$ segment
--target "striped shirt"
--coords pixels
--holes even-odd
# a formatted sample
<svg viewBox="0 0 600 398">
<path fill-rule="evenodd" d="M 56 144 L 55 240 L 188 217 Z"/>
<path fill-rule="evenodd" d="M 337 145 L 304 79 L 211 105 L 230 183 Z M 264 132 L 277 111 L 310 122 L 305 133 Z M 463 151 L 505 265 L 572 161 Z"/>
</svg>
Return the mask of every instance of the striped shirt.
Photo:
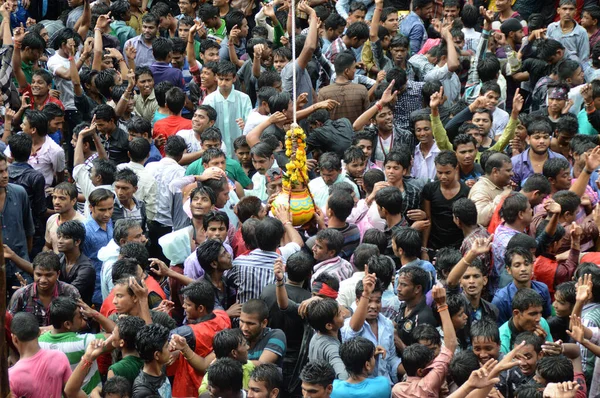
<svg viewBox="0 0 600 398">
<path fill-rule="evenodd" d="M 275 260 L 282 257 L 275 252 L 270 252 L 259 249 L 255 249 L 246 255 L 239 256 L 233 262 L 233 267 L 231 273 L 231 277 L 235 285 L 238 289 L 237 294 L 237 301 L 242 304 L 251 299 L 259 299 L 263 288 L 269 284 L 275 283 L 275 277 L 273 267 Z"/>
<path fill-rule="evenodd" d="M 314 266 L 314 271 L 313 275 L 311 279 L 311 284 L 317 276 L 321 274 L 326 272 L 332 275 L 337 278 L 340 282 L 351 277 L 354 271 L 354 267 L 347 261 L 338 256 L 324 261 L 319 263 Z"/>
<path fill-rule="evenodd" d="M 67 356 L 72 372 L 76 368 L 85 352 L 88 344 L 95 339 L 105 339 L 104 334 L 78 334 L 74 332 L 67 332 L 63 333 L 45 333 L 39 336 L 39 344 L 42 349 L 53 350 L 57 350 L 62 352 Z M 85 393 L 89 395 L 93 389 L 101 383 L 100 374 L 98 370 L 98 366 L 95 360 L 84 379 L 82 388 Z"/>
</svg>

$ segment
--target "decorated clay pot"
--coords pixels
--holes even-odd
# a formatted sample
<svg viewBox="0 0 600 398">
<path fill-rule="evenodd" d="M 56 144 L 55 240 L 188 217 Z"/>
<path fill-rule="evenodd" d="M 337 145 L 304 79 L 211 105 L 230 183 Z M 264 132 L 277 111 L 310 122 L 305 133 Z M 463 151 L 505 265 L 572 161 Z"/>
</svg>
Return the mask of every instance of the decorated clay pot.
<svg viewBox="0 0 600 398">
<path fill-rule="evenodd" d="M 292 215 L 292 223 L 294 227 L 299 227 L 311 220 L 314 214 L 314 203 L 309 191 L 305 186 L 304 188 L 295 188 L 291 190 L 291 192 L 285 189 L 276 197 L 273 203 L 274 206 L 283 205 L 287 205 L 289 204 Z"/>
</svg>

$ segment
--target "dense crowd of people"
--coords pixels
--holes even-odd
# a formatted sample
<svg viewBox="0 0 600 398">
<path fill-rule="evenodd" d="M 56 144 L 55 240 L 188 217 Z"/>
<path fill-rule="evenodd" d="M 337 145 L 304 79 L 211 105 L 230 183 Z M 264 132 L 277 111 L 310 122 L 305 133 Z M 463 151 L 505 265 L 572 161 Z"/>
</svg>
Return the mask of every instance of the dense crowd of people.
<svg viewBox="0 0 600 398">
<path fill-rule="evenodd" d="M 87 397 L 126 398 L 170 397 L 277 398 L 411 397 L 576 398 L 600 396 L 600 5 L 595 0 L 305 0 L 299 1 L 199 0 L 5 0 L 0 6 L 0 120 L 0 200 L 7 291 L 5 320 L 10 389 L 13 397 Z"/>
</svg>

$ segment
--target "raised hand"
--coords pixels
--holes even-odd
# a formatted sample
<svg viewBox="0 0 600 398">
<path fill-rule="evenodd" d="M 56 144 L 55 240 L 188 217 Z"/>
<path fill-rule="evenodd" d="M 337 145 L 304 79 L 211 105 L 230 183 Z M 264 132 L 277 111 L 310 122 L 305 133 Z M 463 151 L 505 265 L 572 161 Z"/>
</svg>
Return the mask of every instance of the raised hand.
<svg viewBox="0 0 600 398">
<path fill-rule="evenodd" d="M 584 328 L 581 321 L 580 317 L 571 314 L 570 319 L 570 330 L 567 330 L 567 334 L 574 340 L 578 343 L 582 344 L 585 338 L 584 332 Z"/>
<path fill-rule="evenodd" d="M 392 80 L 384 92 L 380 100 L 382 104 L 386 105 L 396 100 L 398 92 L 397 91 L 392 91 L 396 80 Z"/>
<path fill-rule="evenodd" d="M 76 44 L 74 40 L 75 39 L 68 39 L 66 45 L 67 43 L 67 56 L 71 57 L 75 55 L 76 51 Z"/>
<path fill-rule="evenodd" d="M 572 99 L 568 99 L 570 100 L 566 101 L 565 106 L 562 108 L 561 113 L 562 115 L 569 113 L 569 111 L 574 104 L 574 102 Z"/>
<path fill-rule="evenodd" d="M 240 317 L 241 313 L 242 304 L 238 302 L 236 302 L 229 307 L 226 312 L 229 317 L 232 318 L 236 318 Z"/>
<path fill-rule="evenodd" d="M 104 31 L 111 22 L 112 21 L 110 17 L 111 12 L 109 11 L 107 14 L 101 15 L 98 18 L 96 24 L 96 28 L 99 28 Z"/>
<path fill-rule="evenodd" d="M 106 345 L 104 340 L 100 339 L 96 339 L 91 341 L 86 348 L 85 355 L 81 358 L 84 358 L 89 361 L 92 362 L 98 358 L 104 351 Z"/>
<path fill-rule="evenodd" d="M 261 3 L 263 9 L 263 13 L 269 18 L 272 19 L 276 18 L 275 12 L 273 3 Z"/>
<path fill-rule="evenodd" d="M 282 112 L 278 111 L 277 111 L 269 117 L 269 121 L 273 124 L 276 124 L 285 122 L 287 119 L 287 118 Z"/>
<path fill-rule="evenodd" d="M 467 381 L 468 385 L 474 389 L 480 389 L 485 388 L 498 383 L 501 380 L 498 378 L 489 379 L 489 375 L 494 367 L 498 365 L 498 361 L 493 359 L 489 359 L 480 369 L 473 371 Z"/>
<path fill-rule="evenodd" d="M 365 274 L 363 278 L 363 295 L 368 296 L 370 296 L 374 289 L 376 282 L 376 277 L 374 273 L 369 273 L 368 266 L 367 264 L 365 267 Z"/>
<path fill-rule="evenodd" d="M 523 97 L 520 93 L 520 90 L 521 89 L 517 88 L 513 100 L 513 107 L 512 111 L 517 115 L 521 112 L 523 108 L 524 102 L 525 101 Z"/>
<path fill-rule="evenodd" d="M 432 296 L 438 307 L 444 306 L 446 303 L 446 289 L 443 287 L 438 285 L 434 285 L 432 289 Z"/>
<path fill-rule="evenodd" d="M 593 287 L 592 276 L 591 274 L 586 274 L 579 278 L 576 285 L 576 300 L 584 303 L 592 299 L 592 291 Z"/>
<path fill-rule="evenodd" d="M 328 100 L 321 101 L 316 104 L 317 105 L 319 109 L 325 109 L 329 111 L 333 110 L 333 109 L 341 104 L 337 101 L 332 99 L 326 99 Z"/>
<path fill-rule="evenodd" d="M 169 272 L 169 268 L 162 260 L 155 258 L 150 258 L 150 263 L 149 270 L 156 275 L 161 277 L 165 277 L 168 276 Z"/>
<path fill-rule="evenodd" d="M 439 91 L 432 94 L 430 98 L 430 108 L 438 108 L 441 104 L 443 100 L 443 94 L 444 88 L 445 87 L 441 86 Z"/>
<path fill-rule="evenodd" d="M 575 397 L 577 392 L 580 388 L 580 386 L 577 382 L 573 381 L 567 381 L 569 382 L 555 383 L 548 383 L 545 388 L 543 392 L 543 398 L 571 398 Z"/>
<path fill-rule="evenodd" d="M 477 238 L 473 243 L 470 250 L 476 257 L 487 253 L 491 250 L 492 246 L 492 243 L 494 236 L 493 234 L 486 238 Z"/>
<path fill-rule="evenodd" d="M 480 9 L 480 13 L 486 22 L 490 24 L 492 23 L 494 16 L 494 11 L 492 10 L 487 10 L 485 7 L 481 6 L 480 5 L 479 11 Z"/>
<path fill-rule="evenodd" d="M 555 342 L 546 342 L 542 345 L 542 349 L 545 355 L 552 356 L 561 355 L 564 349 L 562 344 L 563 344 L 562 340 L 559 340 Z"/>
<path fill-rule="evenodd" d="M 13 31 L 13 38 L 14 42 L 21 43 L 25 35 L 29 33 L 30 32 L 26 31 L 22 23 L 21 23 L 19 27 L 16 27 Z"/>
<path fill-rule="evenodd" d="M 383 81 L 385 80 L 387 74 L 386 73 L 384 70 L 380 70 L 382 71 L 379 71 L 376 77 L 376 84 L 378 84 Z"/>
<path fill-rule="evenodd" d="M 571 239 L 574 240 L 580 240 L 583 232 L 582 227 L 575 222 L 573 222 L 571 226 L 570 233 Z"/>
<path fill-rule="evenodd" d="M 379 345 L 375 347 L 375 351 L 374 356 L 382 355 L 382 359 L 385 359 L 387 353 L 384 347 L 383 347 Z"/>
<path fill-rule="evenodd" d="M 589 172 L 593 172 L 595 170 L 599 167 L 600 167 L 600 146 L 596 146 L 589 154 L 583 154 L 586 158 L 586 168 Z"/>
<path fill-rule="evenodd" d="M 173 334 L 169 343 L 169 350 L 172 351 L 183 351 L 188 345 L 186 339 L 182 336 L 177 334 Z"/>
<path fill-rule="evenodd" d="M 310 6 L 306 0 L 302 0 L 298 5 L 298 11 L 305 13 L 310 16 L 312 16 L 313 13 L 315 13 L 314 9 L 310 7 Z"/>
<path fill-rule="evenodd" d="M 148 296 L 148 289 L 144 281 L 142 279 L 139 284 L 133 276 L 132 275 L 129 279 L 129 285 L 130 289 L 134 292 L 135 296 L 140 300 L 147 300 Z"/>
<path fill-rule="evenodd" d="M 230 41 L 235 41 L 238 39 L 240 32 L 241 34 L 241 29 L 238 28 L 238 25 L 235 25 L 231 30 L 230 34 L 229 32 Z"/>
<path fill-rule="evenodd" d="M 125 49 L 125 54 L 128 60 L 135 60 L 137 54 L 137 50 L 133 45 L 129 44 Z"/>
<path fill-rule="evenodd" d="M 549 214 L 560 214 L 562 209 L 561 208 L 560 204 L 551 199 L 549 199 L 544 203 L 544 207 L 545 211 Z"/>
<path fill-rule="evenodd" d="M 154 311 L 164 312 L 165 313 L 170 314 L 174 307 L 174 302 L 167 300 L 162 300 L 160 304 L 155 308 L 154 307 Z"/>
<path fill-rule="evenodd" d="M 78 307 L 79 305 L 80 312 L 82 316 L 83 317 L 87 319 L 93 319 L 97 313 L 97 312 L 84 302 L 83 300 L 79 299 L 77 302 Z"/>
<path fill-rule="evenodd" d="M 584 85 L 580 91 L 581 94 L 586 104 L 590 104 L 593 100 L 593 98 L 592 87 L 590 83 Z"/>
<path fill-rule="evenodd" d="M 284 225 L 288 222 L 291 222 L 291 215 L 289 206 L 283 205 L 282 204 L 272 208 L 272 211 L 276 218 L 278 218 Z"/>
<path fill-rule="evenodd" d="M 284 266 L 283 261 L 279 258 L 275 261 L 274 266 L 274 273 L 277 281 L 283 281 L 284 277 Z"/>
</svg>

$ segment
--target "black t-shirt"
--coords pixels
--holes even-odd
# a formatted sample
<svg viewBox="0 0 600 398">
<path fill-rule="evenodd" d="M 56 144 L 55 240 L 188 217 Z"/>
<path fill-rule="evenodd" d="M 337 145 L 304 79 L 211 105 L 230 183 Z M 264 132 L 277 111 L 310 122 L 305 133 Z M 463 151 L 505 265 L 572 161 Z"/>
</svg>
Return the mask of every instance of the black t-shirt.
<svg viewBox="0 0 600 398">
<path fill-rule="evenodd" d="M 469 193 L 469 188 L 462 182 L 460 182 L 460 189 L 456 195 L 451 199 L 446 199 L 441 191 L 440 185 L 440 181 L 433 181 L 425 185 L 422 192 L 422 199 L 430 202 L 431 210 L 431 214 L 435 215 L 431 220 L 431 230 L 429 238 L 428 246 L 434 249 L 437 249 L 448 246 L 459 248 L 463 239 L 462 231 L 453 223 L 452 204 L 460 198 L 467 198 Z"/>
<path fill-rule="evenodd" d="M 399 314 L 395 321 L 398 334 L 403 343 L 407 346 L 417 342 L 412 338 L 412 332 L 416 326 L 423 324 L 428 324 L 434 327 L 439 326 L 431 308 L 427 304 L 424 296 L 422 300 L 405 318 L 404 314 L 406 305 L 403 301 L 400 306 L 398 313 Z"/>
</svg>

